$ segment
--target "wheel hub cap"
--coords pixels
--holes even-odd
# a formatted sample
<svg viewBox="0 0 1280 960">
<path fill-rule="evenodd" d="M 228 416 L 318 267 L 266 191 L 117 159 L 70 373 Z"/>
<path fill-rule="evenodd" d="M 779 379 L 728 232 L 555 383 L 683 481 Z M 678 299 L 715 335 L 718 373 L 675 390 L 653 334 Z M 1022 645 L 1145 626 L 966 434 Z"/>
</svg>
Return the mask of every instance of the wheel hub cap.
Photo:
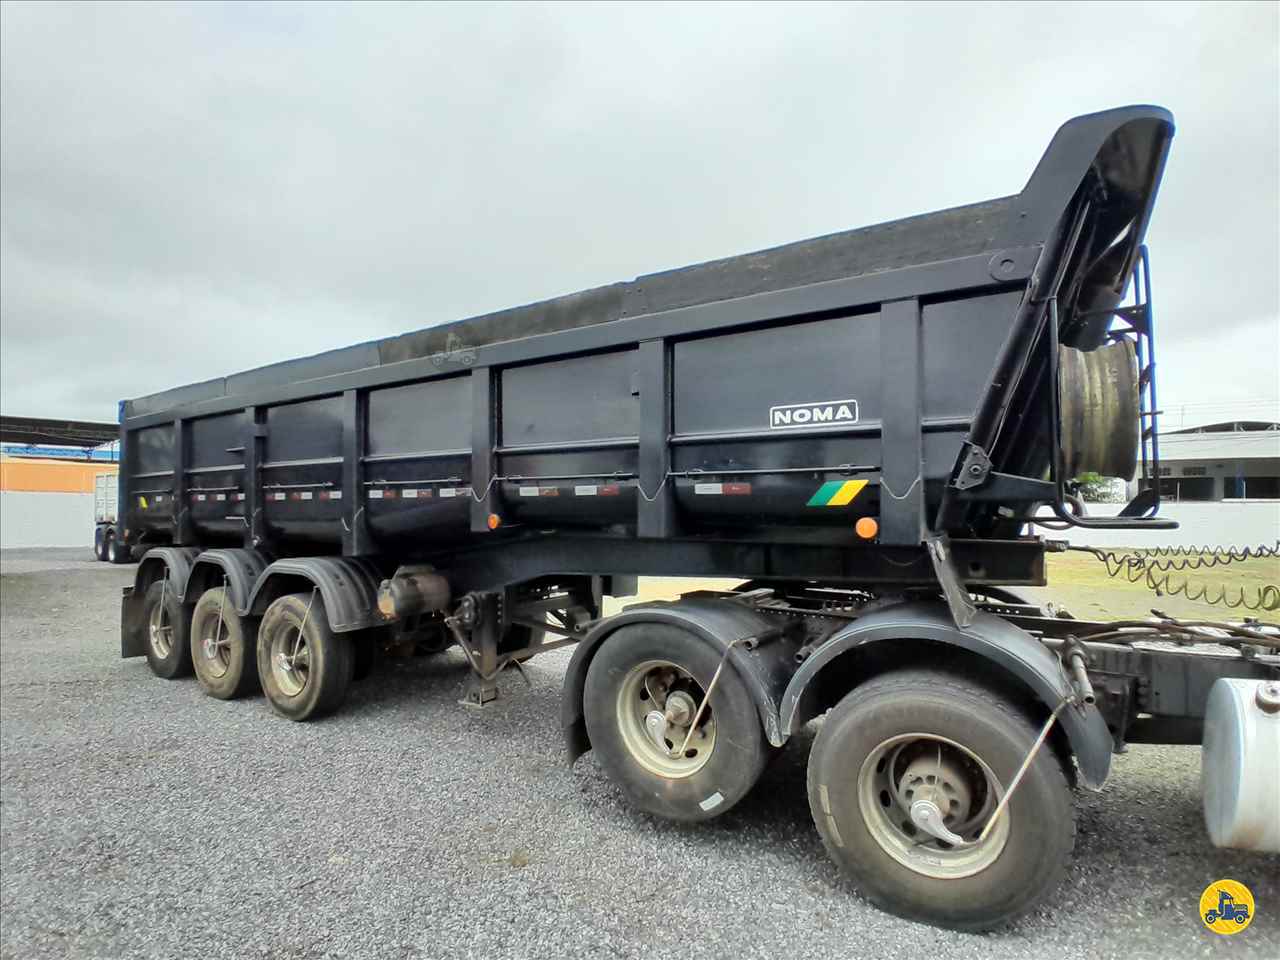
<svg viewBox="0 0 1280 960">
<path fill-rule="evenodd" d="M 943 821 L 943 814 L 932 800 L 917 800 L 911 804 L 909 812 L 912 822 L 920 829 L 937 838 L 958 846 L 965 842 L 963 838 L 955 834 L 948 829 Z"/>
<path fill-rule="evenodd" d="M 645 728 L 651 739 L 659 750 L 668 751 L 666 744 L 667 721 L 662 711 L 654 710 L 645 715 Z"/>
</svg>

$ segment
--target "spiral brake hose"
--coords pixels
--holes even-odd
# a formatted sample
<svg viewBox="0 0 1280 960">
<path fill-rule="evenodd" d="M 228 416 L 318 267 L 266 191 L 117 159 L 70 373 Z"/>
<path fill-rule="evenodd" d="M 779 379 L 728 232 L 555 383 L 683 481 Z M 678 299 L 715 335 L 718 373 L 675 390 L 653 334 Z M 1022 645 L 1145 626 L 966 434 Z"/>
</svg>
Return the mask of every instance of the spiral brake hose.
<svg viewBox="0 0 1280 960">
<path fill-rule="evenodd" d="M 1254 547 L 1162 547 L 1117 551 L 1085 546 L 1069 546 L 1068 549 L 1088 553 L 1104 564 L 1109 577 L 1141 584 L 1161 596 L 1182 597 L 1190 601 L 1256 612 L 1272 612 L 1280 610 L 1280 585 L 1267 583 L 1255 588 L 1205 585 L 1174 574 L 1228 565 L 1252 559 L 1280 558 L 1280 540 L 1273 544 Z"/>
</svg>

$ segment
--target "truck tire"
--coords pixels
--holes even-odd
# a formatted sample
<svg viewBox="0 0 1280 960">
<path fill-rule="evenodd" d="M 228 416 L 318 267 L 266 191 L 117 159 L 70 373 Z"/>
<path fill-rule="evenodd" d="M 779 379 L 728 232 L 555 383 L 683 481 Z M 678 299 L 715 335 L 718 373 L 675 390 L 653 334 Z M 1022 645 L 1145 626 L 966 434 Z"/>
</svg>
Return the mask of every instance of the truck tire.
<svg viewBox="0 0 1280 960">
<path fill-rule="evenodd" d="M 190 630 L 193 668 L 202 688 L 209 696 L 226 700 L 246 695 L 258 688 L 257 636 L 258 618 L 238 616 L 225 588 L 219 587 L 204 592 L 194 607 Z"/>
<path fill-rule="evenodd" d="M 591 661 L 585 684 L 583 710 L 591 745 L 603 770 L 637 808 L 654 815 L 678 821 L 703 821 L 730 810 L 756 784 L 770 755 L 753 699 L 737 672 L 729 667 L 722 671 L 708 707 L 694 728 L 690 724 L 721 661 L 721 655 L 701 639 L 677 627 L 657 624 L 635 624 L 622 627 L 606 639 Z M 673 756 L 686 741 L 689 745 L 682 755 Z"/>
<path fill-rule="evenodd" d="M 337 708 L 345 698 L 353 676 L 355 658 L 349 637 L 331 632 L 322 600 L 317 592 L 286 595 L 276 600 L 267 608 L 258 631 L 257 663 L 263 691 L 277 712 L 295 721 L 303 721 L 321 716 Z"/>
<path fill-rule="evenodd" d="M 189 643 L 190 616 L 188 608 L 181 604 L 176 594 L 166 580 L 158 580 L 149 586 L 143 600 L 143 622 L 146 633 L 146 657 L 152 672 L 166 680 L 189 675 L 192 671 Z"/>
<path fill-rule="evenodd" d="M 932 671 L 914 670 L 885 674 L 855 689 L 830 712 L 814 743 L 808 765 L 808 793 L 812 814 L 830 856 L 865 897 L 886 911 L 912 920 L 968 931 L 991 929 L 1030 910 L 1055 890 L 1066 871 L 1076 835 L 1070 787 L 1052 750 L 1039 751 L 1009 804 L 986 840 L 975 840 L 1034 743 L 1038 731 L 1025 714 L 995 692 L 961 677 Z M 965 840 L 962 846 L 931 838 L 908 810 L 928 811 L 924 801 L 933 802 L 949 831 Z"/>
<path fill-rule="evenodd" d="M 107 560 L 113 564 L 126 564 L 132 562 L 132 548 L 124 543 L 118 536 L 108 535 L 107 540 Z"/>
<path fill-rule="evenodd" d="M 94 545 L 94 554 L 97 561 L 107 561 L 107 540 L 105 528 L 100 526 L 95 528 Z"/>
</svg>

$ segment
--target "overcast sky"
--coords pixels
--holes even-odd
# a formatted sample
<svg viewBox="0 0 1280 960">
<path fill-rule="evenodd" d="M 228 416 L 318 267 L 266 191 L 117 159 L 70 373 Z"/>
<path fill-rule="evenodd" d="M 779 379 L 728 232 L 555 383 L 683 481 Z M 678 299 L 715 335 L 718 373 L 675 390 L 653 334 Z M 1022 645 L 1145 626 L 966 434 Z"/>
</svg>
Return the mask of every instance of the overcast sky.
<svg viewBox="0 0 1280 960">
<path fill-rule="evenodd" d="M 438 6 L 215 4 L 5 4 L 0 12 L 0 410 L 7 414 L 115 420 L 117 399 L 677 266 L 1019 191 L 1058 125 L 1075 114 L 1143 101 L 1172 109 L 1179 127 L 1150 230 L 1164 405 L 1202 415 L 1264 413 L 1244 402 L 1280 398 L 1280 130 L 1280 25 L 1276 5 L 1020 6 Z"/>
</svg>

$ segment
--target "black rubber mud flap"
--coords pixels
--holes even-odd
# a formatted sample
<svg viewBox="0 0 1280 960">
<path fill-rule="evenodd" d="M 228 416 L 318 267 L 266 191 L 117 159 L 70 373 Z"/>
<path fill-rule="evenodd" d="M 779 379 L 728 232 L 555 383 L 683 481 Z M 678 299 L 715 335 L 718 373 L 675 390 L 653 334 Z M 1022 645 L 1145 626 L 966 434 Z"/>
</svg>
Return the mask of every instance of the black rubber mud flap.
<svg viewBox="0 0 1280 960">
<path fill-rule="evenodd" d="M 136 593 L 133 587 L 126 587 L 122 590 L 121 613 L 121 657 L 126 659 L 146 656 L 146 640 L 142 616 L 142 594 Z"/>
</svg>

